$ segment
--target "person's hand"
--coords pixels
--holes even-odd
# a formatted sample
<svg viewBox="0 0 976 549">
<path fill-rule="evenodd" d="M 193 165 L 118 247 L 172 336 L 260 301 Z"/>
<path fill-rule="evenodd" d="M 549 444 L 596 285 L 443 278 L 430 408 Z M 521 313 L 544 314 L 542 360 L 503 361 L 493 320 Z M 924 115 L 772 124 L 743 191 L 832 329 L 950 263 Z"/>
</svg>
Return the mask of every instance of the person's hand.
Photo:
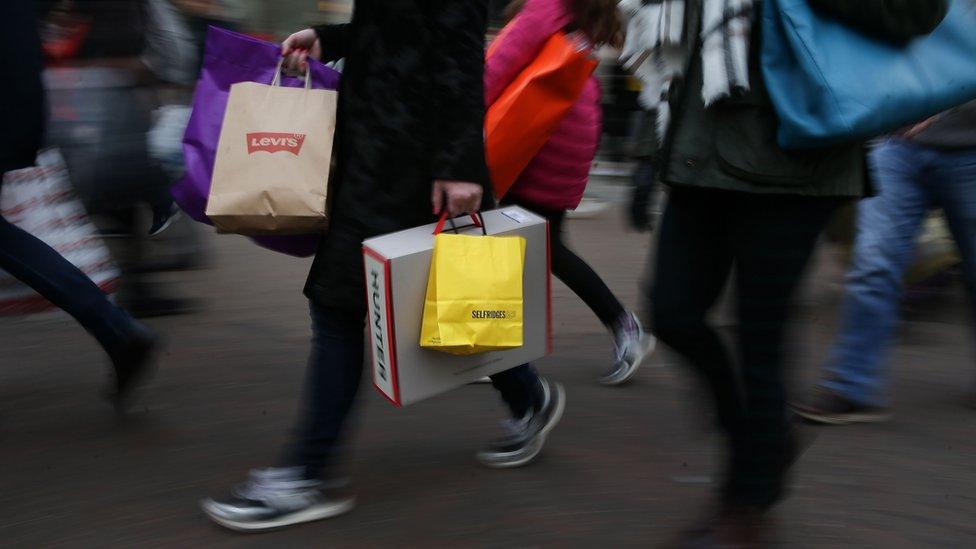
<svg viewBox="0 0 976 549">
<path fill-rule="evenodd" d="M 436 215 L 442 212 L 445 206 L 450 216 L 455 217 L 465 214 L 475 213 L 480 209 L 483 192 L 482 186 L 476 183 L 456 181 L 435 180 L 432 190 L 432 197 L 433 213 Z"/>
<path fill-rule="evenodd" d="M 306 72 L 308 68 L 307 59 L 310 55 L 315 59 L 320 59 L 322 54 L 320 42 L 314 29 L 308 28 L 295 33 L 291 35 L 283 41 L 281 55 L 287 57 L 284 66 L 287 70 L 294 72 Z"/>
</svg>

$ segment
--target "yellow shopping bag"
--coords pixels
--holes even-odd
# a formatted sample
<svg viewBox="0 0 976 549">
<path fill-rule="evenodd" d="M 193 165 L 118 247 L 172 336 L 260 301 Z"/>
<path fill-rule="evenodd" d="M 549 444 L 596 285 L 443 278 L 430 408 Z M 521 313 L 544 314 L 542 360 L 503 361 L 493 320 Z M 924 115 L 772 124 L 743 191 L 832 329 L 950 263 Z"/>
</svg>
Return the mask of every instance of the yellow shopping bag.
<svg viewBox="0 0 976 549">
<path fill-rule="evenodd" d="M 525 239 L 521 237 L 474 236 L 454 234 L 436 234 L 426 294 L 420 340 L 421 347 L 458 355 L 466 355 L 521 347 L 523 343 L 523 275 L 525 252 Z"/>
</svg>

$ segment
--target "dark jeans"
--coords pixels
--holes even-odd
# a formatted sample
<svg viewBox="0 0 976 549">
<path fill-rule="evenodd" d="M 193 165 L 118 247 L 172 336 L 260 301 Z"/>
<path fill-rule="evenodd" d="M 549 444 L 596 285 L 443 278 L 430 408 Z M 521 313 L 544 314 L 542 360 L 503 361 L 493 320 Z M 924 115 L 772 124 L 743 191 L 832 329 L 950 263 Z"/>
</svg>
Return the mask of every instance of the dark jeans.
<svg viewBox="0 0 976 549">
<path fill-rule="evenodd" d="M 335 456 L 338 442 L 360 385 L 364 360 L 364 318 L 345 310 L 329 308 L 310 302 L 313 334 L 312 347 L 307 373 L 304 407 L 295 440 L 285 459 L 286 466 L 302 466 L 308 478 L 320 477 Z M 516 418 L 522 418 L 531 408 L 540 405 L 541 385 L 537 374 L 531 365 L 523 365 L 495 375 L 491 379 Z"/>
<path fill-rule="evenodd" d="M 131 329 L 133 321 L 127 314 L 110 303 L 105 295 L 87 276 L 48 245 L 0 217 L 0 267 L 39 293 L 55 305 L 71 315 L 98 340 L 107 351 L 118 344 Z"/>
<path fill-rule="evenodd" d="M 546 218 L 549 222 L 551 267 L 553 275 L 567 285 L 597 316 L 604 325 L 612 328 L 626 312 L 623 306 L 595 271 L 564 243 L 563 226 L 566 210 L 547 210 L 528 205 L 520 205 Z"/>
<path fill-rule="evenodd" d="M 687 359 L 704 380 L 715 403 L 720 426 L 729 439 L 730 455 L 723 495 L 726 503 L 768 507 L 782 497 L 785 473 L 795 454 L 784 390 L 784 337 L 789 317 L 789 305 L 820 234 L 841 199 L 756 194 L 700 189 L 673 189 L 670 195 L 660 230 L 655 279 L 651 292 L 655 335 Z M 734 354 L 705 319 L 726 284 L 734 267 L 737 304 L 738 339 Z"/>
</svg>

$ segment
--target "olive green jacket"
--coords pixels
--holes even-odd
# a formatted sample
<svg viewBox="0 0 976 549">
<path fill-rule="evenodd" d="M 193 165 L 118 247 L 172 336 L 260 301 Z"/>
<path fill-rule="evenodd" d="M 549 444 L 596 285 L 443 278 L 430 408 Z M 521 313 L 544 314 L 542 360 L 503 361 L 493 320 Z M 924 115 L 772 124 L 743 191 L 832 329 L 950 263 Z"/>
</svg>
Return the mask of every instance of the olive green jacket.
<svg viewBox="0 0 976 549">
<path fill-rule="evenodd" d="M 724 99 L 706 109 L 702 99 L 702 71 L 699 39 L 689 40 L 685 78 L 672 86 L 670 101 L 672 120 L 657 159 L 661 181 L 674 186 L 701 187 L 757 193 L 844 197 L 856 197 L 870 194 L 863 144 L 855 144 L 799 151 L 786 151 L 779 148 L 776 141 L 778 121 L 761 77 L 760 54 L 760 26 L 757 22 L 753 29 L 750 57 L 750 91 L 744 95 Z M 866 32 L 894 41 L 906 41 L 913 37 L 930 32 L 940 22 L 946 11 L 946 0 L 809 0 L 815 7 Z M 692 0 L 686 10 L 686 37 L 699 36 L 701 0 Z"/>
</svg>

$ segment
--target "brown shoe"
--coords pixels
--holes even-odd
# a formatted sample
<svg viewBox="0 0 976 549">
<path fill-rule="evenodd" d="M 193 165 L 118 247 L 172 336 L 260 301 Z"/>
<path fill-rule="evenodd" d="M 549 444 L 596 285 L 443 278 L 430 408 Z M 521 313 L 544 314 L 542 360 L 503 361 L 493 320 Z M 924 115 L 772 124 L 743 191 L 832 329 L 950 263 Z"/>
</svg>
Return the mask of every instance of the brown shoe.
<svg viewBox="0 0 976 549">
<path fill-rule="evenodd" d="M 674 549 L 753 549 L 761 547 L 765 528 L 765 514 L 760 511 L 749 508 L 732 508 L 720 513 L 705 521 L 700 525 L 684 532 L 675 543 L 667 546 Z"/>
<path fill-rule="evenodd" d="M 883 422 L 889 420 L 891 416 L 889 408 L 861 404 L 848 399 L 833 391 L 820 387 L 815 387 L 811 392 L 809 398 L 804 401 L 791 404 L 791 408 L 799 416 L 810 422 L 827 425 L 843 425 L 857 423 L 866 423 Z"/>
</svg>

